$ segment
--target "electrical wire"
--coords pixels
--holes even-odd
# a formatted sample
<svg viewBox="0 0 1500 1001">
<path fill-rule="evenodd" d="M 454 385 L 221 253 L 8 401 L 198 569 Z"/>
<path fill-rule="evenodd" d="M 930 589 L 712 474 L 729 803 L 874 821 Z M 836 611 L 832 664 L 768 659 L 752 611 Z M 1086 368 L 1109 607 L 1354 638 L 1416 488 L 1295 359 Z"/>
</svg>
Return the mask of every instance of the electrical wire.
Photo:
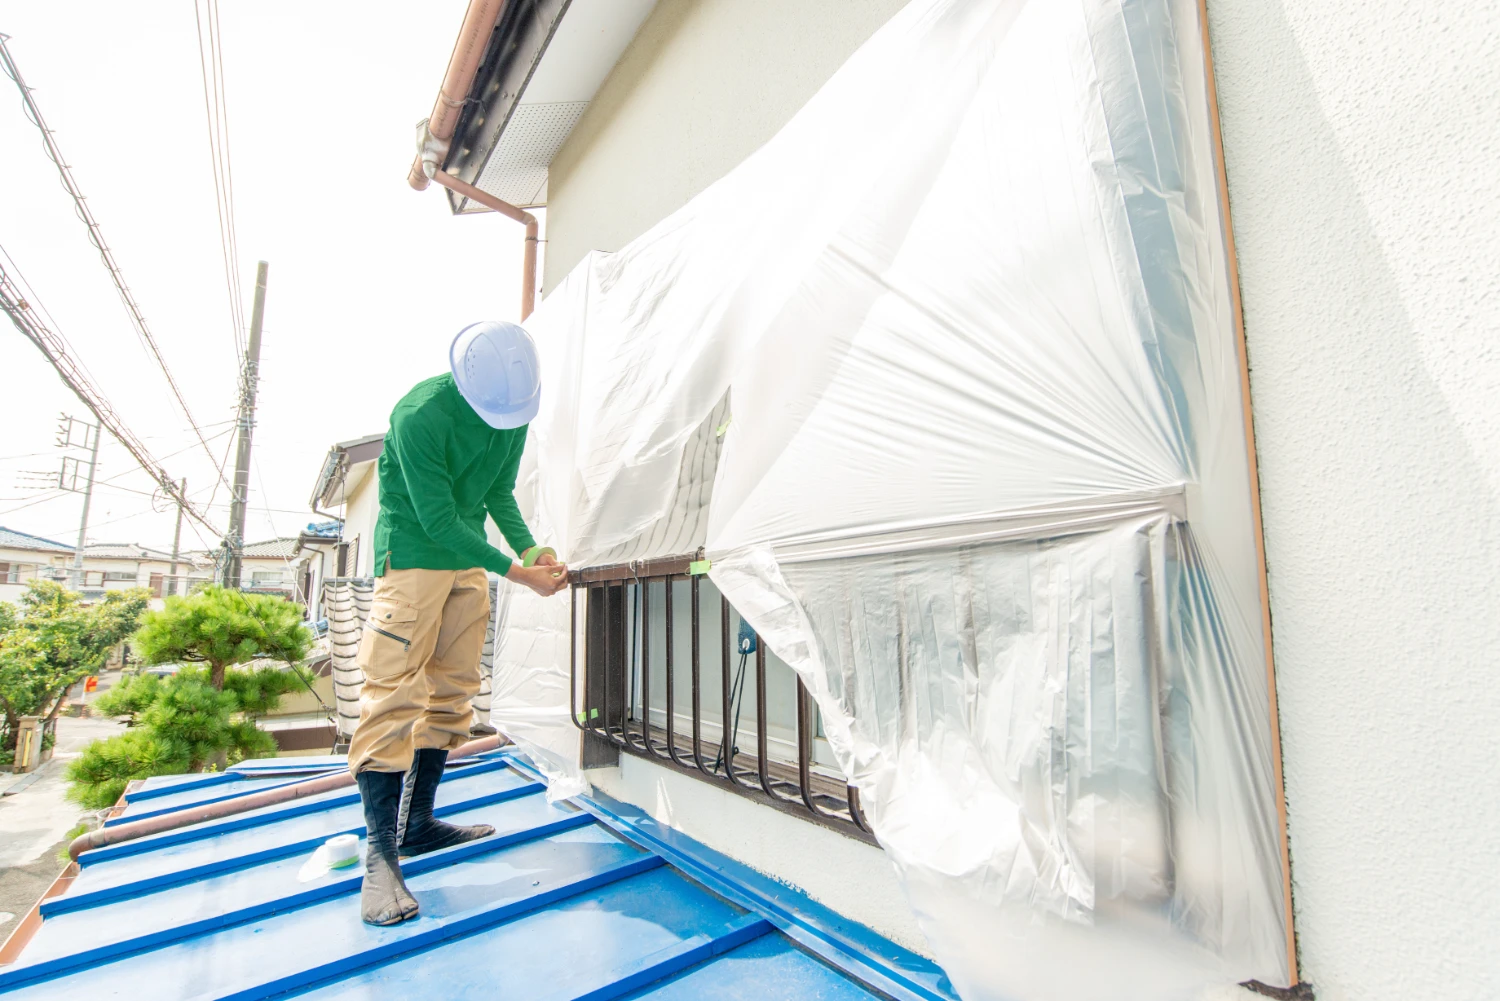
<svg viewBox="0 0 1500 1001">
<path fill-rule="evenodd" d="M 10 53 L 4 38 L 0 35 L 0 65 L 19 89 L 25 114 L 41 133 L 44 151 L 58 171 L 62 185 L 74 202 L 75 213 L 85 226 L 90 240 L 108 271 L 139 339 L 162 373 L 179 407 L 193 429 L 202 447 L 212 460 L 212 453 L 203 434 L 164 358 L 110 248 L 104 239 L 100 225 L 93 215 L 44 118 Z"/>
<path fill-rule="evenodd" d="M 0 516 L 6 515 L 48 501 L 60 499 L 70 492 L 60 490 L 50 496 L 44 495 L 17 506 L 0 511 Z"/>
<path fill-rule="evenodd" d="M 159 482 L 166 493 L 182 504 L 185 513 L 211 531 L 218 532 L 183 494 L 177 483 L 152 455 L 150 451 L 130 429 L 73 356 L 72 350 L 59 330 L 48 328 L 41 320 L 40 311 L 22 296 L 4 267 L 0 265 L 0 308 L 10 319 L 15 327 L 40 350 L 67 386 L 91 412 L 102 426 L 129 452 L 136 462 Z"/>
<path fill-rule="evenodd" d="M 239 275 L 239 265 L 229 153 L 227 102 L 222 70 L 223 66 L 217 0 L 207 0 L 208 46 L 204 45 L 204 21 L 198 0 L 193 0 L 211 168 L 214 182 L 224 273 L 229 302 L 231 325 L 237 357 L 243 362 L 245 352 L 243 298 Z"/>
</svg>

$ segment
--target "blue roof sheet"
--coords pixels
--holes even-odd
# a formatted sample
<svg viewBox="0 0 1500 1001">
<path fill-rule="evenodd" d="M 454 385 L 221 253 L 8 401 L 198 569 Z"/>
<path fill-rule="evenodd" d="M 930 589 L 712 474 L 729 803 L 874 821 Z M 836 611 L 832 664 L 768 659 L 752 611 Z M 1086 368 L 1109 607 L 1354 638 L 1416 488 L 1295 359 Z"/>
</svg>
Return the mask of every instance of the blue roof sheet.
<svg viewBox="0 0 1500 1001">
<path fill-rule="evenodd" d="M 954 1001 L 955 996 L 937 966 L 618 802 L 584 797 L 549 805 L 541 779 L 512 751 L 456 762 L 439 788 L 437 812 L 458 822 L 493 824 L 497 835 L 403 863 L 408 885 L 422 906 L 419 918 L 394 927 L 374 928 L 359 921 L 361 866 L 308 879 L 300 873 L 309 854 L 327 838 L 344 831 L 363 835 L 362 810 L 352 787 L 90 851 L 68 893 L 42 904 L 43 923 L 17 962 L 0 970 L 0 990 L 19 998 L 261 998 L 292 996 L 326 999 L 494 997 L 552 999 L 819 998 L 840 1001 L 886 996 L 913 1001 Z M 261 761 L 218 775 L 154 779 L 128 797 L 127 817 L 136 819 L 253 791 L 343 766 L 342 758 Z"/>
</svg>

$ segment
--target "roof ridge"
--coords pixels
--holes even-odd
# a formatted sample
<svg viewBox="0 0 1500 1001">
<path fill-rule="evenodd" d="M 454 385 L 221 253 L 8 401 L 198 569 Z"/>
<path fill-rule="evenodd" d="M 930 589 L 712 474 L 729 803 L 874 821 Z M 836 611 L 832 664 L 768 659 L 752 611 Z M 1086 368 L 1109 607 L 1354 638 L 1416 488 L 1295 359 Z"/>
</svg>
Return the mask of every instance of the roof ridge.
<svg viewBox="0 0 1500 1001">
<path fill-rule="evenodd" d="M 59 547 L 68 551 L 72 551 L 74 547 L 68 544 L 29 533 L 16 530 L 0 525 L 0 532 L 8 533 L 12 535 L 45 543 L 49 545 Z"/>
</svg>

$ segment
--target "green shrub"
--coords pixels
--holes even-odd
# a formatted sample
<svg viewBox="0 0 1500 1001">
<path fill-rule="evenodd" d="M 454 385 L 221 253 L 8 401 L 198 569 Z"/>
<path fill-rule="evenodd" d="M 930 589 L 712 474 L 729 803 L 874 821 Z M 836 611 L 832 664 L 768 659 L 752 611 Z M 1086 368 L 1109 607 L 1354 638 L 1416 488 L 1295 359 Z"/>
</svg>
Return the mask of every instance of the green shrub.
<svg viewBox="0 0 1500 1001">
<path fill-rule="evenodd" d="M 90 606 L 83 605 L 79 595 L 52 581 L 34 580 L 21 597 L 19 610 L 0 601 L 0 681 L 1 747 L 9 751 L 15 747 L 19 718 L 28 715 L 57 717 L 68 689 L 87 675 L 100 673 L 113 647 L 132 633 L 149 601 L 149 593 L 142 588 L 107 593 L 102 600 Z"/>
<path fill-rule="evenodd" d="M 256 727 L 256 718 L 275 709 L 283 695 L 306 684 L 299 667 L 226 669 L 223 690 L 215 690 L 204 668 L 185 668 L 167 679 L 148 675 L 124 679 L 94 703 L 105 715 L 126 716 L 131 727 L 126 733 L 90 744 L 69 766 L 67 776 L 72 785 L 71 795 L 86 807 L 103 808 L 116 802 L 129 781 L 158 775 L 177 774 L 227 766 L 245 759 L 275 754 L 275 738 Z"/>
</svg>

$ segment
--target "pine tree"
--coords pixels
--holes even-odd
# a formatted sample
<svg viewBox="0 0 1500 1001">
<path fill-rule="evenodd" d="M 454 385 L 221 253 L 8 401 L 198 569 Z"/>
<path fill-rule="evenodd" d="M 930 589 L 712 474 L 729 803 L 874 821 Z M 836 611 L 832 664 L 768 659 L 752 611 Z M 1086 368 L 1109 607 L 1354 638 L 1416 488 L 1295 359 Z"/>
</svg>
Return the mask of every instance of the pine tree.
<svg viewBox="0 0 1500 1001">
<path fill-rule="evenodd" d="M 206 587 L 188 596 L 167 598 L 164 610 L 147 614 L 134 641 L 147 664 L 188 662 L 207 664 L 213 689 L 223 690 L 227 667 L 260 658 L 273 658 L 292 664 L 304 658 L 313 641 L 310 631 L 302 624 L 299 606 L 273 596 L 248 594 L 219 587 Z"/>
<path fill-rule="evenodd" d="M 255 725 L 258 717 L 275 710 L 285 693 L 311 684 L 296 662 L 305 657 L 313 641 L 296 606 L 277 598 L 209 587 L 185 597 L 168 597 L 164 611 L 148 613 L 133 640 L 147 664 L 191 663 L 166 679 L 145 675 L 125 679 L 94 701 L 96 712 L 127 717 L 132 728 L 125 734 L 93 743 L 68 767 L 72 796 L 86 806 L 100 809 L 116 802 L 129 781 L 159 775 L 193 772 L 275 752 L 275 739 Z M 235 667 L 263 657 L 282 660 L 287 667 Z"/>
</svg>

